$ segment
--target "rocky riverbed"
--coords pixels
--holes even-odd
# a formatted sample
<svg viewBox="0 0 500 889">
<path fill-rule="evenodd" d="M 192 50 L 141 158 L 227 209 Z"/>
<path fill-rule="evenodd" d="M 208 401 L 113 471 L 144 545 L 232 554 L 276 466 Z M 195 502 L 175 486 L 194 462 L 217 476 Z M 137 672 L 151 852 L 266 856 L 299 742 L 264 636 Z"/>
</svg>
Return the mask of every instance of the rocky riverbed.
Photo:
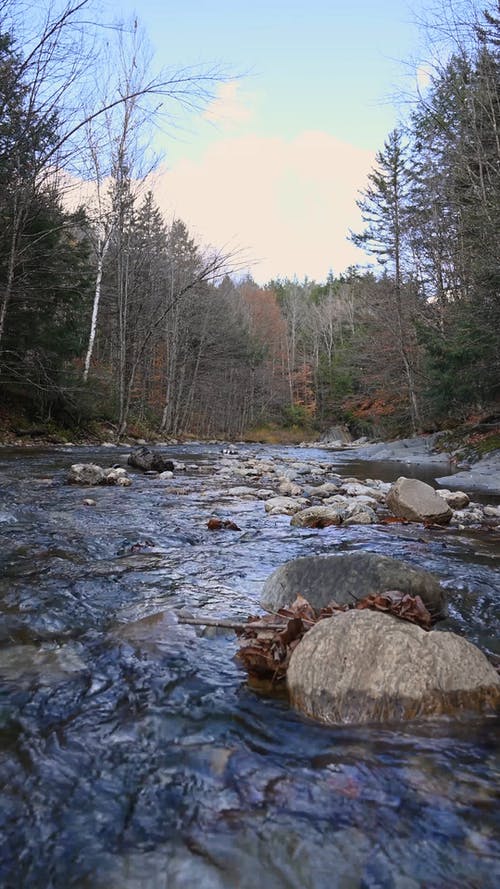
<svg viewBox="0 0 500 889">
<path fill-rule="evenodd" d="M 335 885 L 470 886 L 492 889 L 498 884 L 497 717 L 412 722 L 402 726 L 322 726 L 303 718 L 284 701 L 253 692 L 234 657 L 238 646 L 231 631 L 195 629 L 177 622 L 176 615 L 241 619 L 257 611 L 266 580 L 282 563 L 300 557 L 366 552 L 388 556 L 433 573 L 448 598 L 449 615 L 441 624 L 480 648 L 490 658 L 498 657 L 499 546 L 495 498 L 470 496 L 445 525 L 402 521 L 387 508 L 387 490 L 401 474 L 436 484 L 424 467 L 364 462 L 346 452 L 240 446 L 225 454 L 219 444 L 159 448 L 165 458 L 176 462 L 173 470 L 139 470 L 128 464 L 128 449 L 116 447 L 0 451 L 1 610 L 0 883 L 7 888 L 138 889 L 144 885 L 184 889 L 197 883 L 208 889 L 253 889 L 258 883 L 277 889 L 328 889 Z M 67 484 L 70 465 L 90 463 L 107 470 L 123 469 L 131 484 Z M 341 523 L 318 526 L 291 524 L 295 515 L 314 506 L 332 509 Z M 273 513 L 271 500 L 286 497 L 295 507 Z M 478 509 L 466 522 L 457 512 Z M 210 519 L 220 519 L 220 530 L 209 530 Z M 349 520 L 368 515 L 369 524 Z"/>
</svg>

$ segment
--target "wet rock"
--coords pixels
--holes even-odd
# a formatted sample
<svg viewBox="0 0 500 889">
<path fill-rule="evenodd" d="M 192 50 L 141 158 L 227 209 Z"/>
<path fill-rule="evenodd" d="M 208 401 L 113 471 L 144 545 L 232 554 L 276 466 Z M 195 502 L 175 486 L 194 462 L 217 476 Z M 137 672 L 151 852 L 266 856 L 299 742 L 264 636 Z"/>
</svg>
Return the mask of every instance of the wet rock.
<svg viewBox="0 0 500 889">
<path fill-rule="evenodd" d="M 132 451 L 128 458 L 128 464 L 145 472 L 155 471 L 160 472 L 174 470 L 174 464 L 172 460 L 164 459 L 161 455 L 147 447 L 138 447 Z"/>
<path fill-rule="evenodd" d="M 173 472 L 169 470 L 165 470 L 159 474 L 158 478 L 163 480 L 172 478 L 174 477 L 174 473 Z"/>
<path fill-rule="evenodd" d="M 287 515 L 293 515 L 307 505 L 308 501 L 303 498 L 277 497 L 272 497 L 265 501 L 265 511 L 270 515 L 278 515 L 282 514 Z"/>
<path fill-rule="evenodd" d="M 385 493 L 376 488 L 367 486 L 367 485 L 360 483 L 351 483 L 340 486 L 340 492 L 350 497 L 365 496 L 382 503 L 385 499 Z"/>
<path fill-rule="evenodd" d="M 308 556 L 287 562 L 274 571 L 267 579 L 264 585 L 261 600 L 262 606 L 273 611 L 291 604 L 300 592 L 317 611 L 334 600 L 339 604 L 352 604 L 353 599 L 389 590 L 396 590 L 413 595 L 419 595 L 435 619 L 447 616 L 446 596 L 437 579 L 429 572 L 415 568 L 404 562 L 373 553 L 357 552 L 330 556 Z"/>
<path fill-rule="evenodd" d="M 451 520 L 451 525 L 457 525 L 462 528 L 464 527 L 480 525 L 485 521 L 485 515 L 481 508 L 476 506 L 466 509 L 454 511 Z"/>
<path fill-rule="evenodd" d="M 342 523 L 344 512 L 342 508 L 337 508 L 334 506 L 311 506 L 298 512 L 292 517 L 291 524 L 296 527 L 303 527 L 322 528 L 333 525 L 338 525 Z"/>
<path fill-rule="evenodd" d="M 465 492 L 459 491 L 452 491 L 445 489 L 441 489 L 436 491 L 439 496 L 443 498 L 446 502 L 453 510 L 458 509 L 462 509 L 468 506 L 470 502 L 470 498 Z"/>
<path fill-rule="evenodd" d="M 105 471 L 105 476 L 104 483 L 108 485 L 114 485 L 123 484 L 123 480 L 128 478 L 126 470 L 122 468 L 115 467 Z"/>
<path fill-rule="evenodd" d="M 119 476 L 116 480 L 116 485 L 120 487 L 126 487 L 131 486 L 132 482 L 132 480 L 127 476 Z"/>
<path fill-rule="evenodd" d="M 240 499 L 257 499 L 258 497 L 257 491 L 255 489 L 248 486 L 237 486 L 228 489 L 225 493 L 230 497 L 234 497 Z"/>
<path fill-rule="evenodd" d="M 86 498 L 81 502 L 86 506 L 94 506 L 96 505 L 96 501 L 94 499 L 90 498 Z"/>
<path fill-rule="evenodd" d="M 461 637 L 449 632 L 427 632 L 416 625 L 387 615 L 369 611 L 349 611 L 319 622 L 306 634 L 292 654 L 287 673 L 287 681 L 292 705 L 308 716 L 327 724 L 396 721 L 461 713 L 465 709 L 477 711 L 490 711 L 500 706 L 500 680 L 494 668 L 479 649 Z"/>
<path fill-rule="evenodd" d="M 324 499 L 333 496 L 338 493 L 340 486 L 341 482 L 339 478 L 338 483 L 331 482 L 327 482 L 317 486 L 309 488 L 307 492 L 312 496 L 316 497 L 320 499 Z"/>
<path fill-rule="evenodd" d="M 484 513 L 487 518 L 500 518 L 500 506 L 493 506 L 489 505 L 484 508 Z"/>
<path fill-rule="evenodd" d="M 302 487 L 290 480 L 286 480 L 281 482 L 279 486 L 279 493 L 285 496 L 294 497 L 302 495 Z"/>
<path fill-rule="evenodd" d="M 275 496 L 274 490 L 267 488 L 259 488 L 255 492 L 259 500 L 267 500 Z"/>
<path fill-rule="evenodd" d="M 88 463 L 80 463 L 71 465 L 68 473 L 67 482 L 71 484 L 86 486 L 95 486 L 105 483 L 106 474 L 104 470 L 96 464 Z"/>
<path fill-rule="evenodd" d="M 377 516 L 373 508 L 368 504 L 355 500 L 353 503 L 349 504 L 344 512 L 343 525 L 363 524 L 367 525 L 371 524 L 375 524 L 378 520 Z"/>
<path fill-rule="evenodd" d="M 400 477 L 392 487 L 387 495 L 386 502 L 388 507 L 395 516 L 416 522 L 429 522 L 437 524 L 446 524 L 451 520 L 452 510 L 430 485 L 412 478 Z"/>
</svg>

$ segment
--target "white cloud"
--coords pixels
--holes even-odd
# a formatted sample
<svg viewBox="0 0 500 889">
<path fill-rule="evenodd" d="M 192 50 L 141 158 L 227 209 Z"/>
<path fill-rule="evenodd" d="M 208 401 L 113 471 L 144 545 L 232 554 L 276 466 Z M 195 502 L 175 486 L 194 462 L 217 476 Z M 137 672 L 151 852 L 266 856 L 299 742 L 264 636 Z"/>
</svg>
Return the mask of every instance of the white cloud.
<svg viewBox="0 0 500 889">
<path fill-rule="evenodd" d="M 374 162 L 374 154 L 339 141 L 324 131 L 301 132 L 294 140 L 253 135 L 237 138 L 222 138 L 212 143 L 200 160 L 182 160 L 170 169 L 161 168 L 154 189 L 157 202 L 168 217 L 174 215 L 181 217 L 201 242 L 231 249 L 241 247 L 255 262 L 252 272 L 257 281 L 262 282 L 278 275 L 324 279 L 331 267 L 338 273 L 351 264 L 367 262 L 365 255 L 346 239 L 348 229 L 360 230 L 362 224 L 356 203 L 357 191 L 366 184 L 366 177 Z"/>
<path fill-rule="evenodd" d="M 417 69 L 416 74 L 417 85 L 420 91 L 425 91 L 429 87 L 431 80 L 431 76 L 432 72 L 430 66 L 425 64 L 421 64 Z"/>
<path fill-rule="evenodd" d="M 229 81 L 218 86 L 216 98 L 206 107 L 203 117 L 211 122 L 225 126 L 225 127 L 243 123 L 249 120 L 252 114 L 250 107 L 248 107 L 249 97 L 241 92 L 239 83 L 236 81 Z"/>
</svg>

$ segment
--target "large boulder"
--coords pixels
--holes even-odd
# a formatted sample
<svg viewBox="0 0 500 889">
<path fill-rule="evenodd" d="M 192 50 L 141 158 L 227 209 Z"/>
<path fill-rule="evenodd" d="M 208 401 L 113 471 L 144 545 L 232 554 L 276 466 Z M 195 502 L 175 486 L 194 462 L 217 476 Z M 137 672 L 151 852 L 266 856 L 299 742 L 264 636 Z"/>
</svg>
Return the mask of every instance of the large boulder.
<svg viewBox="0 0 500 889">
<path fill-rule="evenodd" d="M 308 631 L 292 654 L 287 673 L 287 681 L 292 705 L 308 716 L 327 724 L 397 721 L 444 714 L 452 715 L 467 709 L 478 711 L 492 710 L 500 706 L 500 680 L 494 668 L 479 649 L 461 637 L 449 632 L 426 631 L 415 625 L 388 615 L 366 610 L 354 610 L 320 621 Z"/>
<path fill-rule="evenodd" d="M 135 468 L 139 469 L 146 472 L 151 471 L 156 471 L 160 472 L 167 471 L 173 471 L 175 467 L 173 460 L 164 459 L 161 455 L 147 447 L 138 447 L 132 451 L 128 458 L 128 464 Z"/>
<path fill-rule="evenodd" d="M 95 464 L 89 463 L 80 463 L 71 465 L 68 474 L 67 479 L 67 483 L 84 486 L 94 486 L 106 483 L 106 475 L 105 470 Z"/>
<path fill-rule="evenodd" d="M 439 496 L 431 486 L 416 479 L 399 477 L 387 494 L 386 502 L 388 507 L 395 516 L 416 522 L 430 522 L 436 524 L 447 524 L 452 516 L 452 510 L 443 498 Z"/>
<path fill-rule="evenodd" d="M 390 590 L 396 590 L 413 595 L 419 595 L 435 619 L 444 618 L 447 614 L 445 593 L 436 578 L 428 572 L 411 566 L 404 562 L 374 553 L 356 552 L 338 555 L 302 557 L 283 564 L 268 577 L 263 588 L 261 603 L 265 608 L 274 611 L 291 604 L 299 593 L 304 596 L 315 609 L 321 609 L 333 600 L 340 604 L 352 604 L 354 599 Z"/>
<path fill-rule="evenodd" d="M 352 442 L 352 437 L 347 427 L 343 425 L 332 426 L 332 427 L 322 434 L 319 440 L 321 444 L 347 444 Z"/>
</svg>

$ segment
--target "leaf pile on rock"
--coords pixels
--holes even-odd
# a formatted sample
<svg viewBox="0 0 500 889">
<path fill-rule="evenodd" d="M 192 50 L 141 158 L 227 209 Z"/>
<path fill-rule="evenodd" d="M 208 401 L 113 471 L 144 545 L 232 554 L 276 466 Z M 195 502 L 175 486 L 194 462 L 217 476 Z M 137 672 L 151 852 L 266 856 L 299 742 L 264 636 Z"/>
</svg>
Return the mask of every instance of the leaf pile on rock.
<svg viewBox="0 0 500 889">
<path fill-rule="evenodd" d="M 237 656 L 251 678 L 276 682 L 285 679 L 291 654 L 308 630 L 319 621 L 334 616 L 336 612 L 343 612 L 354 609 L 368 609 L 385 612 L 401 619 L 415 623 L 426 630 L 430 630 L 432 625 L 432 617 L 419 595 L 414 596 L 395 590 L 366 596 L 350 605 L 340 605 L 333 601 L 317 612 L 304 597 L 299 594 L 291 605 L 263 617 L 251 616 L 243 627 L 235 629 L 240 641 Z"/>
</svg>

